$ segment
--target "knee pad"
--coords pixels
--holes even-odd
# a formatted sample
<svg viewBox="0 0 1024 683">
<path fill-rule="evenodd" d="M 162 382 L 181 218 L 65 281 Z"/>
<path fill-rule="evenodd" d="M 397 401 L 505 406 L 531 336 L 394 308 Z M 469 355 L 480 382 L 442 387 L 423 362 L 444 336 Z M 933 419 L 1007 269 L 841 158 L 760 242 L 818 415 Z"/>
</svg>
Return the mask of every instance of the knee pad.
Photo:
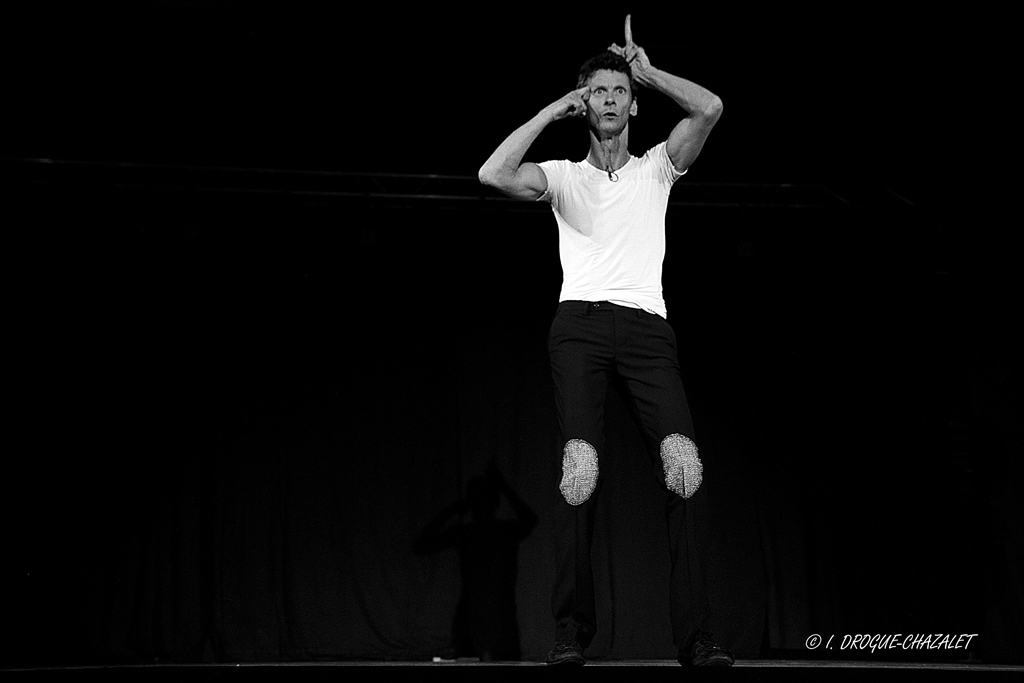
<svg viewBox="0 0 1024 683">
<path fill-rule="evenodd" d="M 560 486 L 560 491 L 567 502 L 574 506 L 582 504 L 591 496 L 596 487 L 599 472 L 598 465 L 597 453 L 592 445 L 582 439 L 574 439 L 567 442 L 564 448 L 562 469 L 563 474 Z"/>
<path fill-rule="evenodd" d="M 686 500 L 694 495 L 701 484 L 703 467 L 698 455 L 698 449 L 692 440 L 680 434 L 670 434 L 661 443 L 660 452 L 664 470 L 666 487 Z"/>
</svg>

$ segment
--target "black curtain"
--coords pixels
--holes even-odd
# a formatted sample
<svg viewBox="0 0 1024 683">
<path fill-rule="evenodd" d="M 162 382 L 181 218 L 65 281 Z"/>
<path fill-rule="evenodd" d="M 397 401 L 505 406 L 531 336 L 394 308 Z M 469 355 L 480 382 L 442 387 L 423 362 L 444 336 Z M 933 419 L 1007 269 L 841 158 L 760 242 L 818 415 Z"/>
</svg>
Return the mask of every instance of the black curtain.
<svg viewBox="0 0 1024 683">
<path fill-rule="evenodd" d="M 122 7 L 19 7 L 5 12 L 8 101 L 3 186 L 4 380 L 8 401 L 0 532 L 0 665 L 163 662 L 210 662 L 457 657 L 541 659 L 551 644 L 551 508 L 559 503 L 560 448 L 544 343 L 561 284 L 554 221 L 546 207 L 477 200 L 400 199 L 396 194 L 446 194 L 442 177 L 428 191 L 314 171 L 471 175 L 506 134 L 572 85 L 580 61 L 620 39 L 622 17 L 568 8 L 535 13 L 342 7 L 314 12 L 284 4 L 158 2 Z M 727 111 L 670 211 L 664 285 L 700 446 L 713 525 L 708 559 L 714 635 L 741 657 L 824 657 L 804 646 L 811 634 L 977 633 L 970 655 L 991 662 L 1022 661 L 1022 594 L 1020 274 L 1014 212 L 1002 208 L 1020 187 L 1007 162 L 1020 146 L 1012 41 L 1000 36 L 1003 18 L 832 11 L 714 18 L 662 7 L 633 14 L 633 33 L 659 66 L 721 94 Z M 608 658 L 671 658 L 663 522 L 652 502 L 655 483 L 635 428 L 612 393 L 596 549 L 600 632 L 587 655 Z M 671 103 L 645 91 L 629 146 L 635 155 L 662 141 L 680 114 Z M 531 159 L 583 158 L 586 135 L 569 123 L 531 146 Z M 964 650 L 834 653 L 835 657 L 962 659 Z"/>
<path fill-rule="evenodd" d="M 550 509 L 559 502 L 560 448 L 544 344 L 560 282 L 554 221 L 547 209 L 490 202 L 327 200 L 318 203 L 267 194 L 208 196 L 178 191 L 30 185 L 15 180 L 7 233 L 9 440 L 4 501 L 3 664 L 411 659 L 463 656 L 540 659 L 552 642 Z M 694 414 L 713 522 L 709 571 L 714 634 L 740 657 L 802 656 L 810 633 L 971 632 L 987 661 L 1019 660 L 1020 435 L 1012 390 L 1020 376 L 1013 276 L 997 243 L 924 209 L 897 206 L 875 209 L 733 209 L 672 206 L 664 287 Z M 663 521 L 653 502 L 656 484 L 636 430 L 612 393 L 596 549 L 600 631 L 588 654 L 608 658 L 672 658 Z"/>
</svg>

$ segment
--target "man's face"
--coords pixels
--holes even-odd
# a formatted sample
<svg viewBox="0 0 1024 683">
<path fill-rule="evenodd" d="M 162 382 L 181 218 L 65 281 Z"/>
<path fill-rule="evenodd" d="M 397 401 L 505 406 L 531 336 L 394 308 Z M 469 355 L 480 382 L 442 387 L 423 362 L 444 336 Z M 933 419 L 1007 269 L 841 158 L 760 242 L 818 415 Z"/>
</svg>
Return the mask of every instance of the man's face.
<svg viewBox="0 0 1024 683">
<path fill-rule="evenodd" d="M 630 116 L 636 114 L 636 105 L 631 96 L 629 77 L 624 73 L 608 70 L 599 70 L 592 75 L 588 84 L 590 90 L 588 117 L 591 127 L 607 133 L 616 134 L 624 129 Z"/>
</svg>

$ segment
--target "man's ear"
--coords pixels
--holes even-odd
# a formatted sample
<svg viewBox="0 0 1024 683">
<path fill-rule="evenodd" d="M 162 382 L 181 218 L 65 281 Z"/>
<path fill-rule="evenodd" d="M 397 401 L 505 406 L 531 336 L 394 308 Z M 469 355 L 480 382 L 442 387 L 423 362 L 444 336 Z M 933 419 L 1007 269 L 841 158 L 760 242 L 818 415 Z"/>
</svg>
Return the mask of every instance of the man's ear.
<svg viewBox="0 0 1024 683">
<path fill-rule="evenodd" d="M 637 113 L 637 100 L 635 96 L 634 96 L 629 109 L 630 116 L 635 116 Z"/>
</svg>

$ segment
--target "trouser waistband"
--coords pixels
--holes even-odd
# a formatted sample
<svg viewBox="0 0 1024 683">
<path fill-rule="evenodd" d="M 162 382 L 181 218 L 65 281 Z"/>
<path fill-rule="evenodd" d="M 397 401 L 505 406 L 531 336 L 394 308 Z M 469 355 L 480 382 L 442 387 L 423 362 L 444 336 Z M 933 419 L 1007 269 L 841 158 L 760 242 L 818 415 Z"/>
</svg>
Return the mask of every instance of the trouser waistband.
<svg viewBox="0 0 1024 683">
<path fill-rule="evenodd" d="M 586 314 L 602 311 L 614 311 L 634 314 L 640 317 L 646 312 L 641 309 L 625 306 L 607 301 L 597 301 L 597 302 L 573 300 L 559 302 L 558 310 L 562 311 L 566 310 L 577 313 Z"/>
</svg>

